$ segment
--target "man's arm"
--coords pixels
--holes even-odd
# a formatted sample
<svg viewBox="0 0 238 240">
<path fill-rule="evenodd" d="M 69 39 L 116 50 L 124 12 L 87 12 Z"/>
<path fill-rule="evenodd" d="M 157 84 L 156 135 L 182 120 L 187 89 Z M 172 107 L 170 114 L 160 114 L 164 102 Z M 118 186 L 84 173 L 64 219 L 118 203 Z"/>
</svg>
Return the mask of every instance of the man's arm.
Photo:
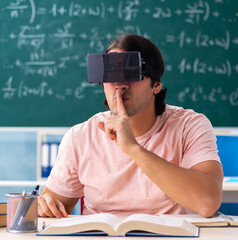
<svg viewBox="0 0 238 240">
<path fill-rule="evenodd" d="M 182 168 L 168 162 L 138 145 L 129 151 L 128 155 L 135 161 L 142 170 L 154 183 L 158 185 L 163 192 L 176 202 L 185 207 L 206 217 L 212 216 L 220 206 L 222 199 L 222 191 L 223 173 L 221 164 L 215 161 L 207 161 L 200 163 L 189 169 Z"/>
<path fill-rule="evenodd" d="M 46 187 L 45 187 L 38 199 L 38 215 L 42 217 L 58 217 L 56 218 L 67 217 L 69 213 L 70 214 L 72 213 L 73 209 L 77 202 L 78 202 L 79 198 L 68 198 L 57 194 Z"/>
</svg>

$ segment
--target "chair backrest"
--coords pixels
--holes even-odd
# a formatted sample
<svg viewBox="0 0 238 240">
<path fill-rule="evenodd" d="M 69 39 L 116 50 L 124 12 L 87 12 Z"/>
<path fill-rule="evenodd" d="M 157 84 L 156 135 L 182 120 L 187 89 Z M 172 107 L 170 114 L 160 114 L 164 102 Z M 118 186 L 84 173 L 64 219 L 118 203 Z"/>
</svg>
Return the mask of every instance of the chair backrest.
<svg viewBox="0 0 238 240">
<path fill-rule="evenodd" d="M 84 201 L 84 197 L 81 197 L 80 200 L 80 215 L 84 214 L 83 213 Z"/>
</svg>

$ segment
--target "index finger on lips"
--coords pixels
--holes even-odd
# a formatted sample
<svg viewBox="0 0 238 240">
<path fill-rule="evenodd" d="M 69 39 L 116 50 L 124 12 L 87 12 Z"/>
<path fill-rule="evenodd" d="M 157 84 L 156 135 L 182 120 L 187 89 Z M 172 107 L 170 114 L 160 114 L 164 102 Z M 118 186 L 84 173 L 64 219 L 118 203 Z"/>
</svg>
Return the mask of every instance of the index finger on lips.
<svg viewBox="0 0 238 240">
<path fill-rule="evenodd" d="M 117 107 L 118 115 L 123 115 L 121 114 L 127 115 L 127 113 L 124 105 L 123 102 L 121 94 L 121 93 L 117 88 L 116 93 Z"/>
</svg>

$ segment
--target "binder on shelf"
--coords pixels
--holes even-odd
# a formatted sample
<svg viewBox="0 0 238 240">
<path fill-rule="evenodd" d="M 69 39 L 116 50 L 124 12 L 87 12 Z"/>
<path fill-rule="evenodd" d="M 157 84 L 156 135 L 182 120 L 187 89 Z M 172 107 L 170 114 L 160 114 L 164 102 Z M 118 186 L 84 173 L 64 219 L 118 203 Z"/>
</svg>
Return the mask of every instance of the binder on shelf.
<svg viewBox="0 0 238 240">
<path fill-rule="evenodd" d="M 51 143 L 50 146 L 50 163 L 51 169 L 54 165 L 57 157 L 58 151 L 59 143 Z"/>
<path fill-rule="evenodd" d="M 48 177 L 50 169 L 49 168 L 49 144 L 46 142 L 42 142 L 42 151 L 41 166 L 41 172 L 42 178 L 47 177 Z"/>
<path fill-rule="evenodd" d="M 41 160 L 41 177 L 43 178 L 47 178 L 49 175 L 53 166 L 54 166 L 57 157 L 58 151 L 58 150 L 60 142 L 50 142 L 46 141 L 48 142 L 42 142 L 42 148 L 41 146 L 42 151 Z"/>
</svg>

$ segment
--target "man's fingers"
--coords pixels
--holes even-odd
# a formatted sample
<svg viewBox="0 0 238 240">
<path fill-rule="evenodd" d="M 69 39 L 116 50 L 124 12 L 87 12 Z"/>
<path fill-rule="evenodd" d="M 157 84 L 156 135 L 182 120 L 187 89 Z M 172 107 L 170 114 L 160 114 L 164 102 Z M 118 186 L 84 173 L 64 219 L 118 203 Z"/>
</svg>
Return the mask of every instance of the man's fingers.
<svg viewBox="0 0 238 240">
<path fill-rule="evenodd" d="M 113 131 L 109 129 L 105 129 L 105 123 L 103 122 L 98 122 L 97 124 L 98 128 L 106 133 L 112 140 L 116 139 L 116 133 Z"/>
<path fill-rule="evenodd" d="M 44 217 L 44 213 L 41 208 L 40 204 L 38 204 L 38 216 L 40 217 Z"/>
<path fill-rule="evenodd" d="M 53 215 L 57 218 L 61 218 L 62 216 L 61 212 L 59 210 L 56 205 L 54 201 L 51 200 L 53 199 L 47 199 L 46 201 L 49 208 Z"/>
<path fill-rule="evenodd" d="M 117 107 L 118 115 L 127 115 L 127 113 L 124 105 L 123 102 L 121 94 L 121 93 L 117 88 L 116 93 L 116 97 Z"/>
<path fill-rule="evenodd" d="M 101 122 L 101 121 L 97 123 L 98 128 L 105 132 L 105 126 L 104 122 Z"/>
<path fill-rule="evenodd" d="M 42 196 L 40 196 L 38 202 L 38 213 L 40 217 L 54 217 L 54 216 L 47 204 L 45 200 Z"/>
<path fill-rule="evenodd" d="M 68 215 L 64 206 L 60 201 L 57 201 L 56 205 L 59 211 L 63 217 L 68 217 Z"/>
<path fill-rule="evenodd" d="M 53 198 L 49 195 L 47 194 L 43 194 L 40 198 L 39 204 L 41 209 L 41 214 L 43 213 L 44 216 L 53 217 L 55 217 L 60 218 L 64 216 L 64 215 L 60 213 L 62 212 L 60 211 L 66 212 L 64 208 L 64 207 L 61 206 L 61 211 L 58 209 L 58 205 L 59 207 L 60 205 L 58 200 L 55 201 L 58 201 L 56 206 L 56 203 Z M 63 205 L 62 202 L 61 204 Z"/>
</svg>

